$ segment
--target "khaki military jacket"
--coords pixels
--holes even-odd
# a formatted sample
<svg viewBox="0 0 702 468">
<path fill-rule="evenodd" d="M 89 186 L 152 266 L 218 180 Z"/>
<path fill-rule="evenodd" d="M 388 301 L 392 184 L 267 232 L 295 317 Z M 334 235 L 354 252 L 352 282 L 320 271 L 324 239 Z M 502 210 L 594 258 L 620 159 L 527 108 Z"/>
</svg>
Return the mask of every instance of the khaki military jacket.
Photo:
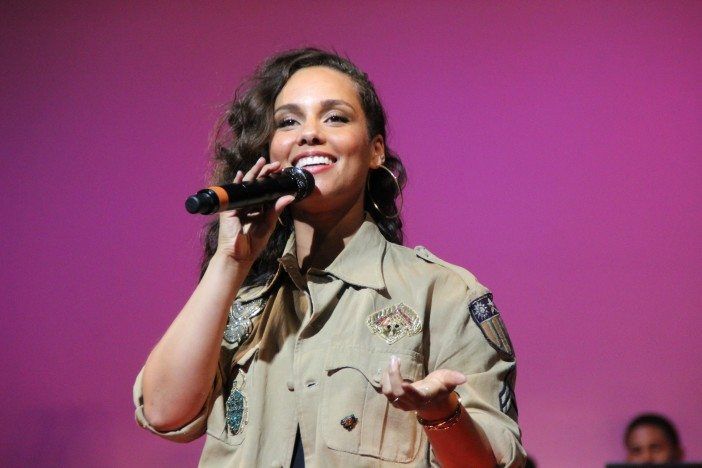
<svg viewBox="0 0 702 468">
<path fill-rule="evenodd" d="M 304 278 L 299 272 L 293 235 L 287 245 L 277 273 L 266 287 L 242 288 L 233 307 L 222 344 L 219 369 L 204 408 L 197 418 L 177 431 L 159 432 L 144 418 L 140 373 L 133 389 L 138 424 L 167 439 L 186 442 L 207 434 L 200 463 L 201 467 L 290 467 L 298 426 L 304 449 L 306 466 L 403 467 L 437 466 L 424 431 L 413 414 L 393 407 L 381 392 L 381 377 L 392 355 L 399 356 L 401 375 L 415 381 L 440 368 L 463 371 L 468 381 L 456 389 L 471 418 L 487 435 L 499 466 L 522 466 L 525 454 L 521 445 L 514 392 L 515 360 L 509 339 L 488 291 L 467 271 L 441 261 L 422 247 L 411 249 L 387 242 L 369 216 L 332 264 L 324 270 L 310 269 Z"/>
</svg>

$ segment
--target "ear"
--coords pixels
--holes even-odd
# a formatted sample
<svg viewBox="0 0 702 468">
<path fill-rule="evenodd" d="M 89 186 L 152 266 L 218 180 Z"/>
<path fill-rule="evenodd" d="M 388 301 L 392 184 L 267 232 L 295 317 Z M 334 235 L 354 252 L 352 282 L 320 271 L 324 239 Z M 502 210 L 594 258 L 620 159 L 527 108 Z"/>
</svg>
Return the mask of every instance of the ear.
<svg viewBox="0 0 702 468">
<path fill-rule="evenodd" d="M 376 169 L 385 162 L 385 145 L 383 137 L 380 135 L 376 135 L 371 142 L 371 150 L 370 169 Z"/>
</svg>

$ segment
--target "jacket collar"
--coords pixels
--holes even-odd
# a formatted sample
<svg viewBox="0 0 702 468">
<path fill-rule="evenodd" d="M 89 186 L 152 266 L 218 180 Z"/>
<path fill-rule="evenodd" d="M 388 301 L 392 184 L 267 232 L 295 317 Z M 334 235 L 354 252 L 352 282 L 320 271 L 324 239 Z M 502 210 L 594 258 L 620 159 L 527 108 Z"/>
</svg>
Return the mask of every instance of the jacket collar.
<svg viewBox="0 0 702 468">
<path fill-rule="evenodd" d="M 385 284 L 382 272 L 382 262 L 387 242 L 370 216 L 366 213 L 366 218 L 355 234 L 351 238 L 346 246 L 326 269 L 322 270 L 311 268 L 308 273 L 319 274 L 329 274 L 351 285 L 379 290 L 385 289 Z M 302 280 L 299 273 L 297 259 L 295 253 L 295 236 L 293 231 L 289 238 L 282 256 L 279 260 L 281 267 L 285 269 L 296 284 Z"/>
</svg>

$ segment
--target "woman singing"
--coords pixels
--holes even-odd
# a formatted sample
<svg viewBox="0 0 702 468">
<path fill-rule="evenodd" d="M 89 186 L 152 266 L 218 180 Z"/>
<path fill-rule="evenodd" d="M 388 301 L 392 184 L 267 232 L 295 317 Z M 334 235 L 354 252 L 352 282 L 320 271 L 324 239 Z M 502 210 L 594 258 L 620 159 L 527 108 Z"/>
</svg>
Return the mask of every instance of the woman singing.
<svg viewBox="0 0 702 468">
<path fill-rule="evenodd" d="M 265 62 L 237 94 L 220 131 L 216 152 L 215 183 L 251 181 L 296 165 L 314 174 L 316 188 L 310 196 L 293 204 L 293 196 L 284 196 L 268 207 L 223 212 L 208 228 L 201 280 L 192 295 L 149 356 L 135 384 L 136 417 L 140 425 L 165 438 L 186 442 L 207 434 L 200 466 L 272 467 L 384 466 L 521 466 L 524 460 L 514 394 L 515 362 L 512 346 L 489 291 L 465 270 L 442 261 L 423 248 L 408 249 L 402 246 L 402 227 L 396 202 L 406 179 L 402 163 L 387 145 L 385 114 L 373 86 L 365 74 L 344 58 L 314 48 L 278 54 Z"/>
</svg>

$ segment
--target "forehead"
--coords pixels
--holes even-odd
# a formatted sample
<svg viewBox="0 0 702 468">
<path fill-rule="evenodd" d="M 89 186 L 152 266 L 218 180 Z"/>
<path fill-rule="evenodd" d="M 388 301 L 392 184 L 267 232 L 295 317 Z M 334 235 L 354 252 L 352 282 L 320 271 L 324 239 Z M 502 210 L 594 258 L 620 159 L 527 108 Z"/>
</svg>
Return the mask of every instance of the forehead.
<svg viewBox="0 0 702 468">
<path fill-rule="evenodd" d="M 355 83 L 348 75 L 331 68 L 320 66 L 302 68 L 294 73 L 285 84 L 275 101 L 275 106 L 286 104 L 312 105 L 319 102 L 331 99 L 337 99 L 345 101 L 360 110 L 361 104 Z"/>
<path fill-rule="evenodd" d="M 650 425 L 642 425 L 637 427 L 630 433 L 629 440 L 629 444 L 639 444 L 662 443 L 668 443 L 668 440 L 664 431 L 658 427 Z"/>
</svg>

